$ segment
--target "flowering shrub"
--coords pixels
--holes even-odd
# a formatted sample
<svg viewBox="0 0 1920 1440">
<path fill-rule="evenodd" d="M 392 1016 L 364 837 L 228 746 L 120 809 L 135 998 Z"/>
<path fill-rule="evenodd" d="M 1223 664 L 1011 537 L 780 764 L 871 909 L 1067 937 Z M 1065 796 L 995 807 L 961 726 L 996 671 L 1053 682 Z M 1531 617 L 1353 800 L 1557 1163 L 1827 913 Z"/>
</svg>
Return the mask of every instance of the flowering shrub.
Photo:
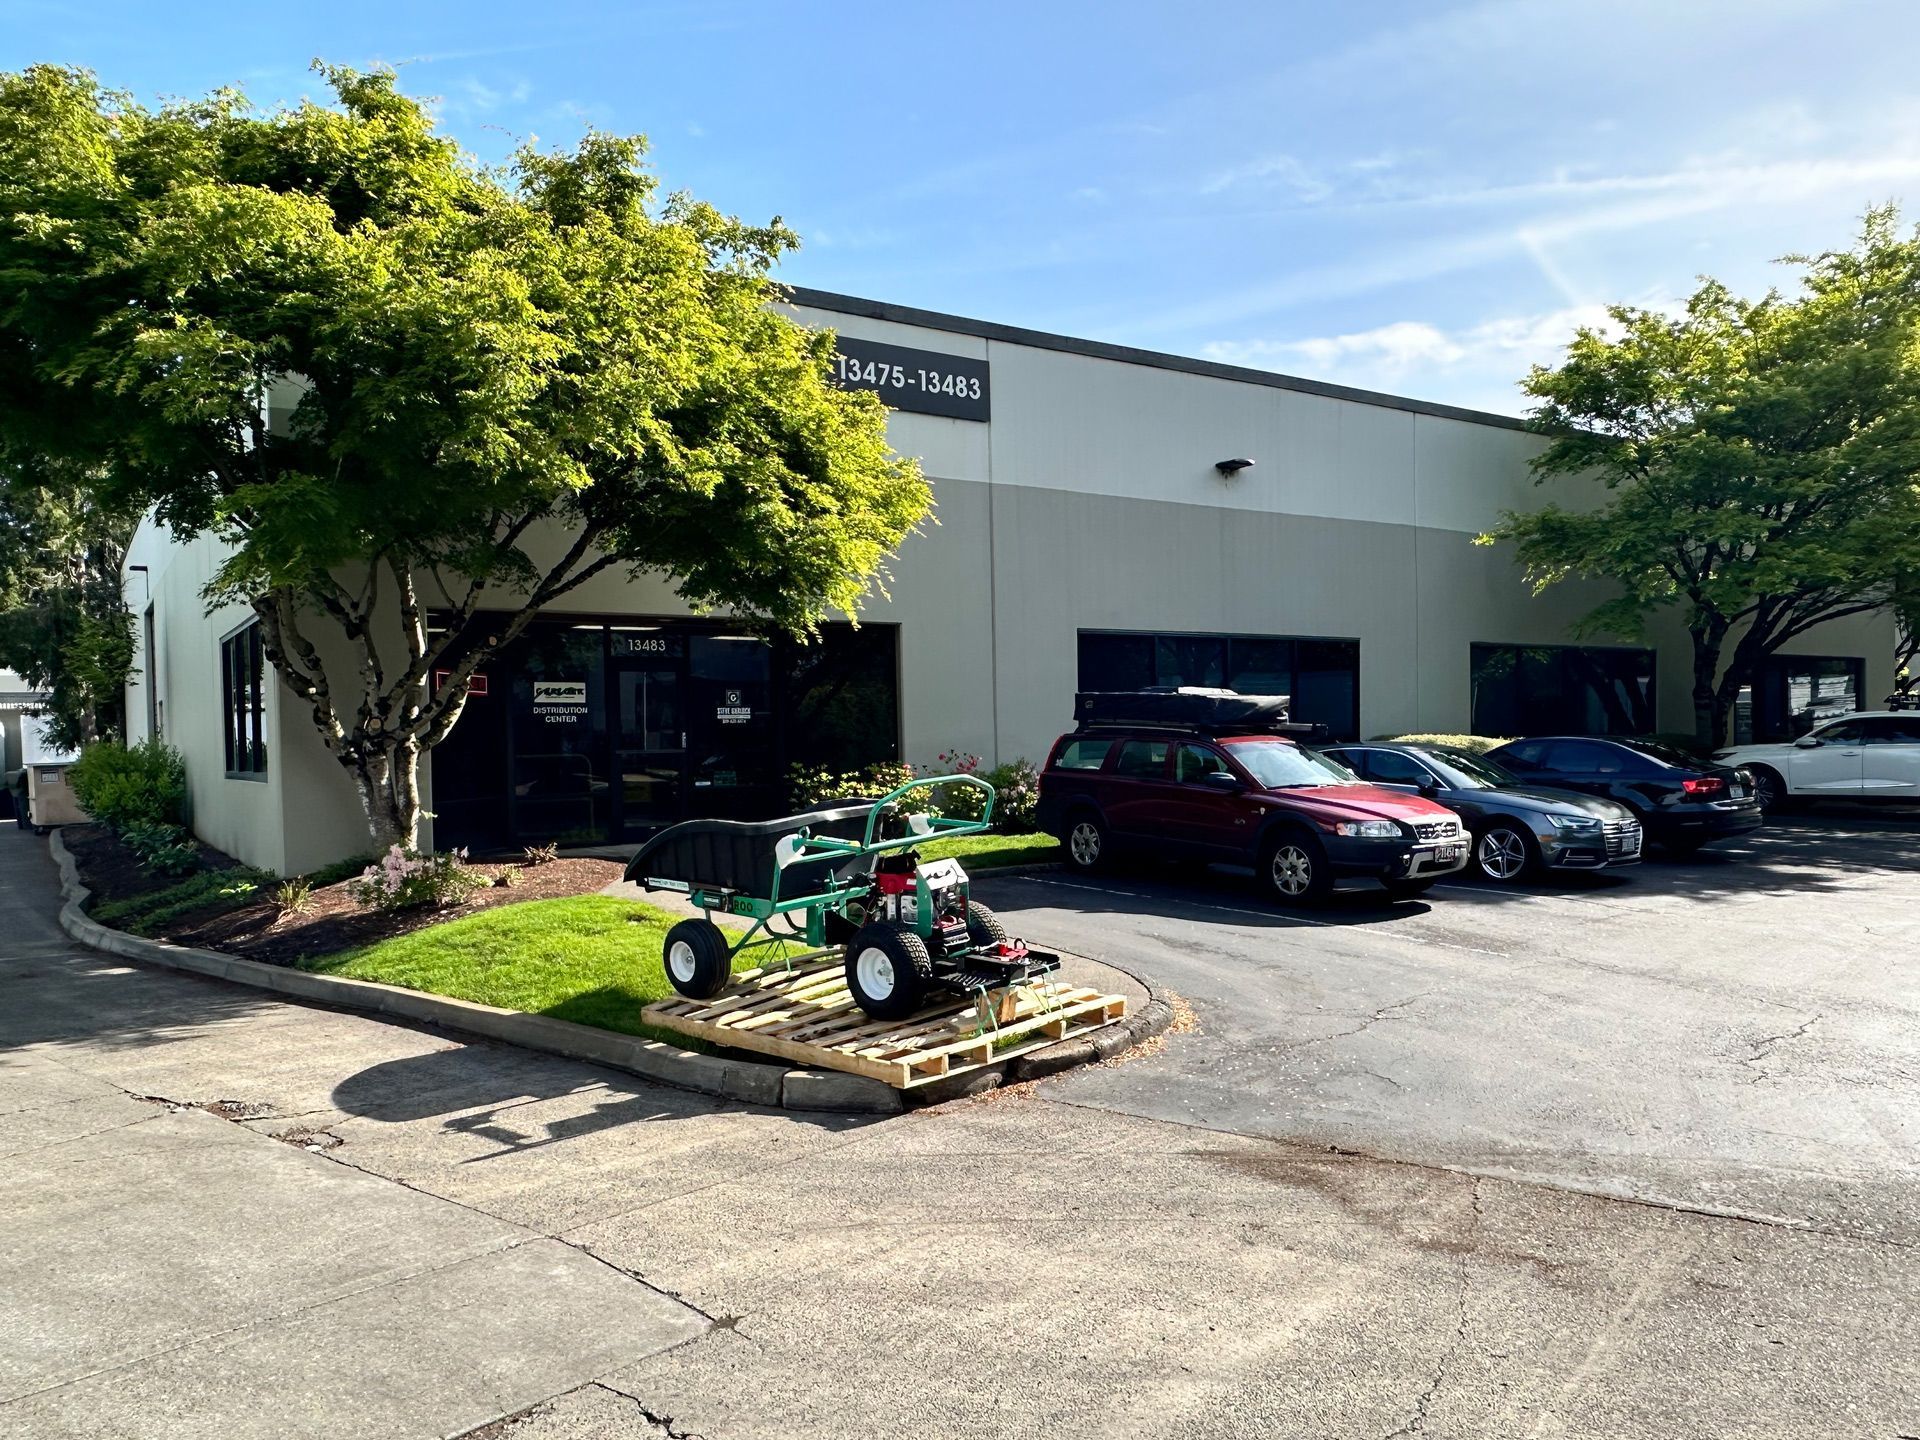
<svg viewBox="0 0 1920 1440">
<path fill-rule="evenodd" d="M 992 825 L 996 832 L 1006 834 L 1024 834 L 1033 831 L 1038 794 L 1038 776 L 1036 768 L 1024 758 L 1017 758 L 987 772 L 981 777 L 994 786 L 996 794 Z"/>
<path fill-rule="evenodd" d="M 396 845 L 347 886 L 350 895 L 359 904 L 387 911 L 430 905 L 441 907 L 459 903 L 488 883 L 484 877 L 465 868 L 466 849 L 448 853 L 422 855 L 411 849 Z"/>
</svg>

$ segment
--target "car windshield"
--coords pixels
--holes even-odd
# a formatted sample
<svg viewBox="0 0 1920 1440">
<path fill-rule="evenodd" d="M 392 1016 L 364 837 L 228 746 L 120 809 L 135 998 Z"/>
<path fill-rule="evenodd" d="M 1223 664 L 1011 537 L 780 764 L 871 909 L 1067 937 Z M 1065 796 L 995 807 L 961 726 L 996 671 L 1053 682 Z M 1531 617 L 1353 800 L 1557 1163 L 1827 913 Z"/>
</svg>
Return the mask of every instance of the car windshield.
<svg viewBox="0 0 1920 1440">
<path fill-rule="evenodd" d="M 1248 741 L 1228 745 L 1229 752 L 1264 788 L 1276 789 L 1361 783 L 1352 772 L 1329 758 L 1299 746 L 1279 741 Z"/>
<path fill-rule="evenodd" d="M 1439 770 L 1454 789 L 1494 789 L 1518 786 L 1523 783 L 1514 774 L 1490 759 L 1467 751 L 1435 750 L 1424 752 L 1429 763 Z"/>
</svg>

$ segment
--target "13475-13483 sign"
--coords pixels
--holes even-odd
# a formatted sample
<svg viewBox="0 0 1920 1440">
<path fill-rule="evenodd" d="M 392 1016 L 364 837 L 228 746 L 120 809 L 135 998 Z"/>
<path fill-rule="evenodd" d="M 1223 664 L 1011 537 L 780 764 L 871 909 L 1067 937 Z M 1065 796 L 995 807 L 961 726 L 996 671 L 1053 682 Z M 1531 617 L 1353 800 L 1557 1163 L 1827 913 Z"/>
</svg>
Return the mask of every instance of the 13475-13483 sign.
<svg viewBox="0 0 1920 1440">
<path fill-rule="evenodd" d="M 843 337 L 837 337 L 833 379 L 841 388 L 872 390 L 889 408 L 985 422 L 990 418 L 990 366 L 984 360 Z"/>
</svg>

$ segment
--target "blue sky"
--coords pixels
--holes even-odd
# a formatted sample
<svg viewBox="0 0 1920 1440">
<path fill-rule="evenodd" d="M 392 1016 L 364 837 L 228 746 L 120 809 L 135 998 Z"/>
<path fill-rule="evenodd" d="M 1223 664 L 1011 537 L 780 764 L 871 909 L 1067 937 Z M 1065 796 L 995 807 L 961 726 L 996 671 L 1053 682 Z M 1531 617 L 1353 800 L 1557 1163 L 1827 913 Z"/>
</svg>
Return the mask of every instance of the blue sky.
<svg viewBox="0 0 1920 1440">
<path fill-rule="evenodd" d="M 1706 271 L 1750 292 L 1784 279 L 1773 256 L 1843 244 L 1865 205 L 1904 198 L 1920 219 L 1920 4 L 1501 0 L 1475 4 L 1105 3 L 733 3 L 357 3 L 261 6 L 0 0 L 0 67 L 45 60 L 82 64 L 140 95 L 185 95 L 236 82 L 263 104 L 314 92 L 308 60 L 397 65 L 410 92 L 436 97 L 444 125 L 479 156 L 501 159 L 521 137 L 564 144 L 588 126 L 649 134 L 662 178 L 749 218 L 783 215 L 807 241 L 781 275 L 789 282 L 1519 414 L 1516 380 L 1610 301 L 1671 305 Z"/>
</svg>

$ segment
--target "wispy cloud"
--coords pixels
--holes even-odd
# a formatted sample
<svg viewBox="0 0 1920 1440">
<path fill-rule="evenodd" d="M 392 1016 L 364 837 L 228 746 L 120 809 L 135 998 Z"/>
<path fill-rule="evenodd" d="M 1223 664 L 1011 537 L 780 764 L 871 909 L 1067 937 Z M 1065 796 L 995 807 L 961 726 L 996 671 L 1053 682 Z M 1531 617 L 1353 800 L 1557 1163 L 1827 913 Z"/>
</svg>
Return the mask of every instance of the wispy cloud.
<svg viewBox="0 0 1920 1440">
<path fill-rule="evenodd" d="M 1323 199 L 1334 192 L 1332 185 L 1291 154 L 1277 153 L 1252 159 L 1214 172 L 1200 184 L 1199 194 L 1216 195 L 1232 190 L 1281 187 L 1300 199 L 1309 203 Z"/>
</svg>

